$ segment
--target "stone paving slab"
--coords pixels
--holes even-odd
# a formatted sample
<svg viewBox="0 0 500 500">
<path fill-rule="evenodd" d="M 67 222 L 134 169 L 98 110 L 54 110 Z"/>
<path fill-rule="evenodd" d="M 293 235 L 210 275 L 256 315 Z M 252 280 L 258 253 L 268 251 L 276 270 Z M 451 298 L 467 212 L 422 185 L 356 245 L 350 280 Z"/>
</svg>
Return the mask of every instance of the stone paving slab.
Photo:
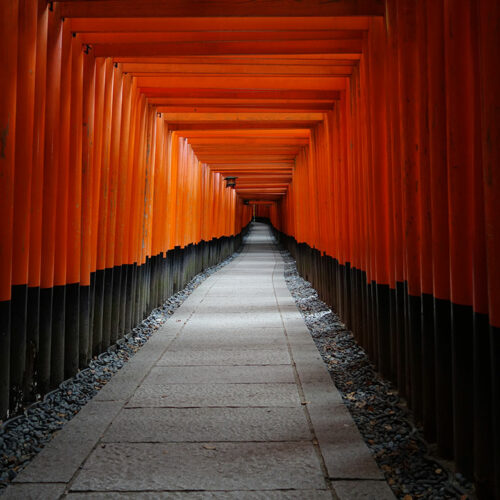
<svg viewBox="0 0 500 500">
<path fill-rule="evenodd" d="M 240 310 L 244 311 L 247 306 L 251 307 L 258 306 L 266 308 L 271 307 L 276 307 L 276 304 L 270 303 L 267 297 L 261 297 L 257 295 L 248 296 L 243 302 L 239 293 L 226 297 L 222 301 L 219 297 L 215 297 L 210 293 L 205 296 L 205 298 L 199 303 L 200 307 L 205 308 L 206 306 L 211 307 L 221 307 L 221 306 L 234 308 L 238 308 L 237 311 Z M 271 289 L 266 295 L 274 295 Z"/>
<path fill-rule="evenodd" d="M 59 498 L 64 492 L 66 487 L 66 483 L 26 483 L 24 484 L 11 484 L 1 496 L 2 500 L 50 500 Z"/>
<path fill-rule="evenodd" d="M 226 275 L 221 275 L 215 284 L 215 287 L 219 287 L 232 286 L 233 288 L 246 287 L 248 286 L 255 287 L 273 286 L 273 281 L 271 274 L 275 267 L 270 267 L 264 270 L 251 270 L 246 273 L 238 273 L 238 270 L 233 268 L 228 270 Z"/>
<path fill-rule="evenodd" d="M 205 338 L 200 342 L 201 339 L 193 335 L 189 336 L 183 335 L 174 341 L 170 348 L 173 351 L 188 350 L 192 351 L 200 348 L 200 345 L 207 350 L 231 351 L 238 350 L 251 350 L 255 349 L 260 350 L 272 349 L 280 351 L 288 350 L 285 336 L 281 334 L 280 336 L 253 336 L 255 335 L 237 336 L 232 332 L 229 343 L 226 335 L 222 340 L 214 335 Z"/>
<path fill-rule="evenodd" d="M 233 341 L 236 342 L 241 338 L 246 338 L 257 339 L 262 338 L 285 339 L 282 326 L 278 327 L 256 327 L 247 325 L 243 326 L 239 326 L 229 325 L 224 327 L 211 325 L 202 327 L 194 326 L 188 323 L 182 330 L 182 335 L 179 340 L 193 337 L 199 340 L 201 345 L 208 339 L 217 339 L 226 340 L 229 346 Z"/>
<path fill-rule="evenodd" d="M 317 455 L 312 445 L 308 443 L 296 442 L 294 443 L 218 443 L 214 444 L 188 443 L 155 444 L 143 443 L 115 444 L 112 443 L 97 447 L 86 462 L 72 486 L 70 491 L 107 491 L 190 490 L 237 490 L 278 489 L 325 489 L 325 482 L 320 470 Z"/>
<path fill-rule="evenodd" d="M 243 286 L 238 289 L 238 295 L 243 302 L 247 297 L 251 298 L 255 297 L 266 298 L 270 300 L 274 299 L 276 295 L 271 286 L 253 285 L 254 286 L 243 287 Z M 210 296 L 215 297 L 235 297 L 235 287 L 228 284 L 227 285 L 215 287 L 210 290 Z M 285 297 L 286 295 L 283 290 L 282 292 Z"/>
<path fill-rule="evenodd" d="M 61 430 L 56 433 L 51 441 L 33 460 L 28 467 L 24 470 L 14 479 L 14 483 L 66 483 L 70 481 L 76 471 L 88 456 L 108 426 L 118 413 L 123 404 L 114 402 L 100 402 L 92 400 L 80 410 L 77 416 L 67 423 Z"/>
<path fill-rule="evenodd" d="M 252 299 L 260 299 L 258 302 L 255 300 L 251 303 L 247 303 L 247 299 L 242 303 L 241 297 L 239 300 L 240 304 L 235 303 L 231 304 L 221 303 L 220 300 L 218 305 L 216 305 L 211 301 L 207 303 L 204 301 L 196 308 L 196 314 L 210 314 L 239 315 L 242 313 L 252 314 L 273 313 L 279 316 L 279 312 L 277 304 L 269 304 L 269 299 L 267 305 L 262 304 L 264 301 L 258 297 L 251 297 Z"/>
<path fill-rule="evenodd" d="M 93 399 L 97 401 L 127 401 L 132 395 L 145 377 L 151 369 L 151 362 L 146 358 L 136 358 L 137 355 L 130 359 L 113 377 L 98 393 Z M 161 351 L 157 356 L 161 355 Z"/>
<path fill-rule="evenodd" d="M 165 408 L 125 408 L 116 418 L 103 437 L 103 442 L 172 442 L 265 441 L 312 441 L 312 436 L 303 407 L 293 408 L 197 408 L 193 409 Z"/>
<path fill-rule="evenodd" d="M 245 286 L 254 284 L 255 285 L 263 285 L 268 284 L 272 286 L 272 277 L 270 271 L 275 267 L 269 267 L 268 270 L 256 270 L 247 274 L 242 276 L 238 276 L 238 271 L 233 269 L 221 274 L 217 281 L 216 286 L 225 285 L 237 286 L 241 285 Z"/>
<path fill-rule="evenodd" d="M 227 349 L 223 350 L 216 349 L 192 350 L 188 349 L 176 350 L 168 350 L 158 361 L 159 366 L 165 365 L 170 366 L 221 365 L 285 365 L 291 363 L 288 352 L 282 349 L 269 347 L 270 348 L 260 350 L 256 349 L 241 350 L 235 349 L 231 350 Z"/>
<path fill-rule="evenodd" d="M 138 389 L 128 403 L 129 407 L 232 407 L 292 407 L 300 404 L 296 384 L 167 384 L 163 384 L 145 381 Z"/>
<path fill-rule="evenodd" d="M 285 491 L 268 490 L 264 491 L 223 491 L 201 492 L 136 492 L 132 493 L 118 492 L 100 493 L 92 492 L 92 498 L 96 500 L 124 500 L 132 498 L 138 500 L 215 500 L 317 500 L 332 500 L 332 493 L 328 490 L 291 490 Z M 76 500 L 84 498 L 88 498 L 87 493 L 71 493 L 65 498 Z"/>
<path fill-rule="evenodd" d="M 364 481 L 336 481 L 332 483 L 339 500 L 395 500 L 395 497 L 387 483 L 384 481 L 373 481 L 368 480 Z"/>
<path fill-rule="evenodd" d="M 230 383 L 245 384 L 284 383 L 291 384 L 295 383 L 294 373 L 291 365 L 274 365 L 262 366 L 157 366 L 152 369 L 147 381 L 153 383 L 178 384 L 226 384 Z"/>
<path fill-rule="evenodd" d="M 189 321 L 189 325 L 201 328 L 214 325 L 220 327 L 229 326 L 227 327 L 237 328 L 247 327 L 251 325 L 256 328 L 263 327 L 282 327 L 282 321 L 277 309 L 273 311 L 264 312 L 260 314 L 252 313 L 216 313 L 212 314 L 208 313 L 199 314 L 197 313 L 193 315 Z"/>
<path fill-rule="evenodd" d="M 333 479 L 383 479 L 383 475 L 374 460 L 367 446 L 361 437 L 358 430 L 344 405 L 339 404 L 334 407 L 327 405 L 322 406 L 308 405 L 308 410 L 329 477 Z"/>
</svg>

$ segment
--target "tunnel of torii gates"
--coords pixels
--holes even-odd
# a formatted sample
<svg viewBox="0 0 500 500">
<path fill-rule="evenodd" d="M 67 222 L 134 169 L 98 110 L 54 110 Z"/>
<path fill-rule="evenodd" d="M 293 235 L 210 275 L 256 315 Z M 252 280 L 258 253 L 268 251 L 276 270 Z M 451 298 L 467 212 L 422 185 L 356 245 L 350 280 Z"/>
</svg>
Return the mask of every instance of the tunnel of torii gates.
<svg viewBox="0 0 500 500">
<path fill-rule="evenodd" d="M 296 259 L 300 271 L 343 319 L 383 376 L 393 381 L 442 457 L 454 458 L 459 471 L 474 479 L 484 498 L 494 497 L 500 475 L 500 293 L 499 40 L 500 2 L 493 0 L 255 0 L 251 1 L 155 0 L 105 0 L 83 1 L 9 0 L 0 2 L 0 414 L 4 418 L 74 374 L 96 355 L 125 335 L 151 311 L 198 272 L 233 253 L 253 215 L 269 218 L 280 240 Z M 225 177 L 237 177 L 235 187 L 226 187 Z"/>
</svg>

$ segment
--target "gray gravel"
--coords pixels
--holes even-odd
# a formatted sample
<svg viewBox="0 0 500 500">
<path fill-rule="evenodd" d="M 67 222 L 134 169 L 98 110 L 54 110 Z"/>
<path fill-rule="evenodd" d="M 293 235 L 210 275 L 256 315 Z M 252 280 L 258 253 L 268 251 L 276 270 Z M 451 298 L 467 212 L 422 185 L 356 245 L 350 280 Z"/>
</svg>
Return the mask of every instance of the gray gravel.
<svg viewBox="0 0 500 500">
<path fill-rule="evenodd" d="M 428 445 L 423 438 L 422 430 L 414 424 L 413 418 L 404 401 L 398 396 L 397 389 L 376 372 L 365 352 L 357 343 L 352 334 L 333 311 L 320 299 L 310 283 L 299 276 L 294 260 L 287 251 L 282 250 L 281 254 L 285 262 L 285 276 L 288 287 L 305 321 L 318 349 L 360 432 L 385 476 L 396 497 L 406 500 L 421 498 L 437 500 L 446 499 L 474 499 L 473 485 L 460 474 L 451 471 L 431 453 Z"/>
<path fill-rule="evenodd" d="M 44 398 L 25 409 L 23 413 L 8 420 L 0 425 L 0 495 L 7 486 L 44 446 L 52 437 L 53 433 L 61 429 L 110 379 L 147 341 L 184 301 L 198 285 L 211 275 L 232 261 L 239 254 L 237 252 L 219 264 L 207 269 L 193 278 L 183 289 L 172 296 L 160 307 L 156 309 L 132 331 L 131 335 L 126 337 L 90 362 L 88 367 L 82 370 L 72 378 L 65 381 L 55 390 L 47 394 Z"/>
</svg>

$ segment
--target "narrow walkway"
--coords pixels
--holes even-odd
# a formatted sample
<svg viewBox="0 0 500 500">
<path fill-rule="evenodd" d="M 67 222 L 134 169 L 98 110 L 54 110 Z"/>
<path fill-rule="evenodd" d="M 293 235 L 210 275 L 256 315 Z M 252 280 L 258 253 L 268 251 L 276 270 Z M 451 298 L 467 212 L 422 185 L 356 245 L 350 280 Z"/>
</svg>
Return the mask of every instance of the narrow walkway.
<svg viewBox="0 0 500 500">
<path fill-rule="evenodd" d="M 285 284 L 282 260 L 267 226 L 254 223 L 242 255 L 202 283 L 155 335 L 72 421 L 65 426 L 6 491 L 5 498 L 93 498 L 162 498 L 285 499 L 370 498 L 382 500 L 393 496 L 360 436 L 329 375 Z"/>
</svg>

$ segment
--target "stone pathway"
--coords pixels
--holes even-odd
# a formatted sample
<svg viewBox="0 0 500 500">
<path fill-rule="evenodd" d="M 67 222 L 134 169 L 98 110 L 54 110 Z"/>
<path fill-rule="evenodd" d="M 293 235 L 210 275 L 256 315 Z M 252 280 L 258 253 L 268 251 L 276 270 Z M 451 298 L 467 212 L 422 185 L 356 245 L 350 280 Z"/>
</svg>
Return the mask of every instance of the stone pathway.
<svg viewBox="0 0 500 500">
<path fill-rule="evenodd" d="M 57 499 L 173 498 L 184 499 L 367 499 L 382 500 L 394 498 L 358 432 L 335 387 L 287 288 L 283 274 L 284 265 L 267 226 L 254 223 L 242 255 L 202 283 L 166 323 L 77 416 L 64 427 L 5 492 L 4 499 Z"/>
</svg>

